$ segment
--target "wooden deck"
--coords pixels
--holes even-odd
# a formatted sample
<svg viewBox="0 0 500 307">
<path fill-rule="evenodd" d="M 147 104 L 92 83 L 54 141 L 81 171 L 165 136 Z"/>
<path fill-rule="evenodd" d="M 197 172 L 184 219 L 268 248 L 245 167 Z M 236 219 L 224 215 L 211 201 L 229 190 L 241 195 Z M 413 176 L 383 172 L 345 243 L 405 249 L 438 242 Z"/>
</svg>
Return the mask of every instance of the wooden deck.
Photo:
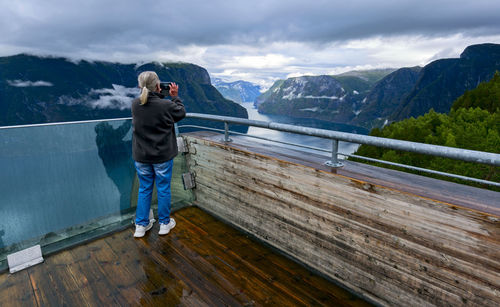
<svg viewBox="0 0 500 307">
<path fill-rule="evenodd" d="M 364 306 L 366 303 L 324 279 L 309 272 L 299 265 L 261 245 L 234 229 L 195 207 L 189 207 L 176 212 L 174 216 L 178 225 L 168 236 L 157 236 L 158 224 L 143 238 L 134 240 L 132 228 L 69 250 L 48 257 L 44 263 L 17 273 L 0 275 L 0 306 L 82 306 L 139 305 L 172 306 L 179 305 L 202 306 L 274 305 L 281 306 L 306 305 Z"/>
</svg>

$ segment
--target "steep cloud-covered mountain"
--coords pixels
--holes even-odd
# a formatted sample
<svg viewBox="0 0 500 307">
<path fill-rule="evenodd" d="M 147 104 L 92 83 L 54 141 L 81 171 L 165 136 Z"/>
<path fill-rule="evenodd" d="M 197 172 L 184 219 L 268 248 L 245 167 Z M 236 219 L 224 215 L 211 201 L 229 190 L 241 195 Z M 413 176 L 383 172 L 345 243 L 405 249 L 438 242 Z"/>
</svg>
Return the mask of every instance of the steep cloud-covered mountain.
<svg viewBox="0 0 500 307">
<path fill-rule="evenodd" d="M 260 86 L 249 82 L 240 80 L 233 82 L 226 82 L 221 79 L 217 78 L 213 78 L 212 83 L 222 95 L 226 98 L 239 103 L 246 102 L 254 102 L 257 97 L 261 94 L 260 90 L 261 90 Z"/>
<path fill-rule="evenodd" d="M 314 118 L 344 123 L 348 122 L 355 117 L 365 98 L 374 84 L 378 80 L 372 73 L 370 78 L 366 77 L 361 71 L 356 74 L 346 74 L 335 76 L 321 75 L 323 76 L 307 76 L 292 78 L 277 81 L 270 89 L 257 98 L 256 103 L 260 112 L 264 113 L 281 114 L 298 117 Z M 380 73 L 379 78 L 381 78 L 391 71 L 387 69 L 386 73 Z"/>
<path fill-rule="evenodd" d="M 437 112 L 446 113 L 449 111 L 453 101 L 463 94 L 467 90 L 475 89 L 482 82 L 489 81 L 493 76 L 496 70 L 500 70 L 500 44 L 481 44 L 467 47 L 458 59 L 444 59 L 435 61 L 425 66 L 421 71 L 418 79 L 415 85 L 404 100 L 395 110 L 389 118 L 391 120 L 399 120 L 424 114 L 432 108 Z"/>
<path fill-rule="evenodd" d="M 211 84 L 208 72 L 203 68 L 192 64 L 182 63 L 149 63 L 141 65 L 83 61 L 73 62 L 63 58 L 41 57 L 21 54 L 19 55 L 0 58 L 0 125 L 11 125 L 92 119 L 130 117 L 130 104 L 133 98 L 138 96 L 137 77 L 140 72 L 147 70 L 156 71 L 162 81 L 174 81 L 180 85 L 179 96 L 183 99 L 187 111 L 241 117 L 247 117 L 247 112 L 243 107 L 223 97 Z"/>
</svg>

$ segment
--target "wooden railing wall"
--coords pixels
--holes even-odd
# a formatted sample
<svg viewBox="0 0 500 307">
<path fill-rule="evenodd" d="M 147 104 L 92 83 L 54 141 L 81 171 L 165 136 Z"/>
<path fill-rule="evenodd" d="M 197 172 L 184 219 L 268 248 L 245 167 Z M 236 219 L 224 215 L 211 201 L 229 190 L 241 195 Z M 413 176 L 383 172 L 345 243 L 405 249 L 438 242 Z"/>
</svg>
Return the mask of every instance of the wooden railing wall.
<svg viewBox="0 0 500 307">
<path fill-rule="evenodd" d="M 497 217 L 349 178 L 313 168 L 262 155 L 192 136 L 185 136 L 190 152 L 187 157 L 190 170 L 196 173 L 196 203 L 202 208 L 253 235 L 373 301 L 382 305 L 415 306 L 458 306 L 465 305 L 498 306 L 500 301 L 500 224 Z"/>
</svg>

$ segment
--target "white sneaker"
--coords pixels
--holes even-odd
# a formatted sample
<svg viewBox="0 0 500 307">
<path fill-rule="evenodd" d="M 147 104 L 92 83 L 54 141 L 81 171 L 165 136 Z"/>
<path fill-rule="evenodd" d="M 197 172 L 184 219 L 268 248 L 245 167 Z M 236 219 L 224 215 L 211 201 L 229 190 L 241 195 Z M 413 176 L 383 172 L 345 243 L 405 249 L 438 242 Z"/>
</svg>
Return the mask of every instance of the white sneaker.
<svg viewBox="0 0 500 307">
<path fill-rule="evenodd" d="M 160 235 L 165 235 L 169 233 L 171 229 L 173 229 L 176 225 L 176 223 L 174 219 L 172 218 L 170 218 L 170 220 L 168 224 L 160 224 L 159 236 Z"/>
<path fill-rule="evenodd" d="M 136 226 L 136 231 L 135 229 L 134 237 L 139 238 L 139 237 L 143 237 L 147 231 L 151 229 L 153 226 L 154 220 L 150 220 L 150 222 L 147 226 L 137 225 Z"/>
</svg>

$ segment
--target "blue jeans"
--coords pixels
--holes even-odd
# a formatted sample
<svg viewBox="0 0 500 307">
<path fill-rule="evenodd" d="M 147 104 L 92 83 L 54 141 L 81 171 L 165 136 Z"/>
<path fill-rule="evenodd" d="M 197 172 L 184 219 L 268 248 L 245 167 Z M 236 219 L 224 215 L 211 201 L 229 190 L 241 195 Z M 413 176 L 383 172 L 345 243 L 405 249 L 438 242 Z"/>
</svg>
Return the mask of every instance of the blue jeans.
<svg viewBox="0 0 500 307">
<path fill-rule="evenodd" d="M 135 162 L 136 169 L 140 184 L 138 196 L 138 201 L 136 211 L 136 225 L 148 226 L 149 222 L 149 215 L 154 183 L 156 179 L 158 202 L 158 210 L 159 222 L 163 224 L 168 224 L 170 220 L 171 200 L 171 193 L 170 186 L 172 175 L 173 159 L 166 162 L 157 164 L 151 164 Z"/>
</svg>

